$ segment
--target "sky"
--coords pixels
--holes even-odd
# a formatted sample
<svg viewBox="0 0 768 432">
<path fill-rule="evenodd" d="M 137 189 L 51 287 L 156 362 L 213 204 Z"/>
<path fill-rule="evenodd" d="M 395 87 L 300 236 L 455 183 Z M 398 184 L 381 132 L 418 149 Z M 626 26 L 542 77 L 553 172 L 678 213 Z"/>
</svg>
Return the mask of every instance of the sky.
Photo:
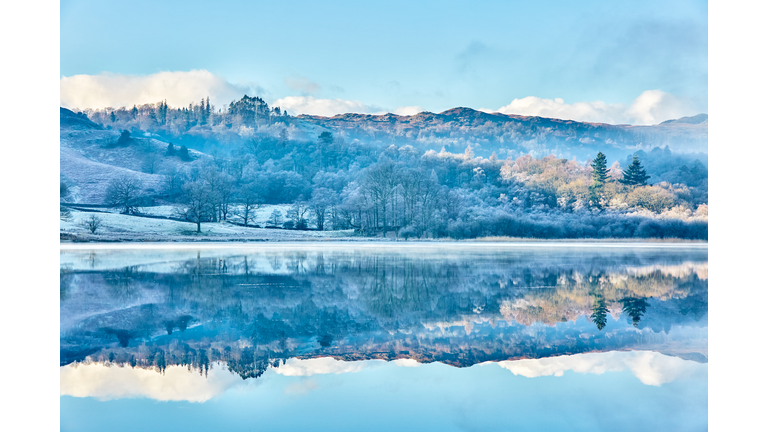
<svg viewBox="0 0 768 432">
<path fill-rule="evenodd" d="M 652 124 L 672 118 L 708 112 L 708 6 L 706 1 L 675 0 L 634 2 L 596 1 L 500 2 L 402 1 L 377 2 L 339 1 L 313 2 L 199 1 L 139 1 L 115 3 L 86 0 L 62 0 L 60 14 L 60 81 L 62 106 L 83 109 L 168 101 L 169 105 L 184 106 L 208 96 L 219 107 L 244 94 L 256 95 L 295 114 L 332 115 L 345 112 L 413 114 L 423 110 L 437 112 L 459 106 L 483 110 L 614 123 Z"/>
</svg>

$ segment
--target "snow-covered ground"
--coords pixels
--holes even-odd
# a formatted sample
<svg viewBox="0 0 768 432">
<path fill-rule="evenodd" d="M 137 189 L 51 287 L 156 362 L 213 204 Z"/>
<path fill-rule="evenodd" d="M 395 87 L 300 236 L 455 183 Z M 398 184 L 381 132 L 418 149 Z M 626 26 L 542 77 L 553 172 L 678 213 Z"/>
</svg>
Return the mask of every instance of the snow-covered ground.
<svg viewBox="0 0 768 432">
<path fill-rule="evenodd" d="M 255 220 L 250 218 L 253 216 L 249 216 L 249 225 L 257 225 L 262 226 L 271 225 L 268 220 L 274 210 L 280 210 L 283 222 L 287 219 L 287 214 L 291 207 L 291 204 L 284 204 L 272 205 L 264 204 L 254 211 Z M 144 207 L 140 209 L 141 213 L 154 216 L 178 218 L 178 210 L 184 208 L 180 206 L 168 205 L 161 205 L 163 206 Z M 242 219 L 237 215 L 237 211 L 241 209 L 241 206 L 235 206 L 231 209 L 231 213 L 228 217 L 232 222 L 242 223 Z"/>
<path fill-rule="evenodd" d="M 278 241 L 292 241 L 342 239 L 352 236 L 352 230 L 338 231 L 301 231 L 259 228 L 248 228 L 222 222 L 201 224 L 201 233 L 196 233 L 196 224 L 185 222 L 125 215 L 114 213 L 90 212 L 72 210 L 70 220 L 60 220 L 60 240 L 83 241 L 226 241 L 249 240 Z M 85 227 L 84 222 L 94 215 L 101 220 L 101 226 L 94 235 Z"/>
</svg>

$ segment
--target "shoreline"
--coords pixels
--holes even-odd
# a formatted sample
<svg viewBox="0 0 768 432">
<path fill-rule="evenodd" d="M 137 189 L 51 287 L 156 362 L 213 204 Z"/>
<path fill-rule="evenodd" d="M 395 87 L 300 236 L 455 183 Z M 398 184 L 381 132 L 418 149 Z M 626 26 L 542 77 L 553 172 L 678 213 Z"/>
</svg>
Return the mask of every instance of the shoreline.
<svg viewBox="0 0 768 432">
<path fill-rule="evenodd" d="M 385 241 L 370 239 L 366 241 L 348 241 L 332 239 L 314 241 L 195 241 L 191 242 L 177 241 L 142 242 L 138 241 L 130 242 L 60 242 L 60 250 L 118 249 L 202 249 L 296 247 L 316 248 L 321 247 L 367 248 L 432 247 L 445 247 L 450 246 L 463 248 L 486 247 L 551 247 L 574 248 L 685 248 L 708 249 L 708 243 L 701 241 L 648 241 L 627 239 L 627 242 L 617 238 L 610 241 L 604 241 L 597 239 L 575 239 L 508 241 L 453 240 Z"/>
</svg>

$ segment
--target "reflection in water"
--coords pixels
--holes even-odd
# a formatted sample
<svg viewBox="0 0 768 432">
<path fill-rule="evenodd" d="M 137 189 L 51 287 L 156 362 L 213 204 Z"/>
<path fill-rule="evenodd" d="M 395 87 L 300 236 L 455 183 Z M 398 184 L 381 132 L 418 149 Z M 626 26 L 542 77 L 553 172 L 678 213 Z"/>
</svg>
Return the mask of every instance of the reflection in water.
<svg viewBox="0 0 768 432">
<path fill-rule="evenodd" d="M 212 363 L 207 377 L 191 372 L 184 366 L 168 366 L 162 375 L 148 369 L 112 366 L 99 363 L 77 363 L 62 368 L 60 389 L 61 395 L 80 397 L 95 397 L 103 401 L 131 397 L 145 397 L 161 401 L 177 401 L 204 402 L 232 388 L 248 388 L 251 381 L 245 381 L 227 371 L 225 363 Z M 641 382 L 646 385 L 656 386 L 695 374 L 706 375 L 706 366 L 650 351 L 629 352 L 590 353 L 539 359 L 504 361 L 493 363 L 515 374 L 529 378 L 544 376 L 563 376 L 565 372 L 600 375 L 607 372 L 629 371 Z M 292 358 L 266 372 L 289 377 L 307 377 L 330 374 L 348 374 L 383 366 L 383 360 L 371 360 L 348 362 L 327 358 L 300 359 Z M 423 365 L 411 359 L 402 359 L 391 362 L 397 367 L 418 367 Z"/>
<path fill-rule="evenodd" d="M 408 359 L 422 363 L 435 361 L 461 367 L 489 361 L 497 362 L 619 350 L 650 350 L 700 362 L 707 359 L 707 249 L 544 248 L 540 247 L 497 248 L 452 245 L 448 247 L 338 249 L 331 247 L 262 248 L 183 251 L 61 251 L 61 364 L 98 362 L 109 365 L 127 365 L 168 374 L 178 365 L 208 377 L 219 363 L 243 379 L 259 377 L 272 368 L 279 373 L 298 359 L 332 357 L 343 361 Z"/>
</svg>

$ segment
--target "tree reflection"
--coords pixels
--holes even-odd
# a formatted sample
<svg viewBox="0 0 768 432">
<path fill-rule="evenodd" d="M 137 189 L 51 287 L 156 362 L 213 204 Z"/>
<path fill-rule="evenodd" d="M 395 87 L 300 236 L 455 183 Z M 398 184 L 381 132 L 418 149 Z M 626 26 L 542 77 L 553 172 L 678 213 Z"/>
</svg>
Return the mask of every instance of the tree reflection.
<svg viewBox="0 0 768 432">
<path fill-rule="evenodd" d="M 705 319 L 707 307 L 706 273 L 654 264 L 629 270 L 623 261 L 588 258 L 568 262 L 528 260 L 524 257 L 500 255 L 480 259 L 458 255 L 452 258 L 386 253 L 353 254 L 336 252 L 276 251 L 231 257 L 201 256 L 169 265 L 173 270 L 151 271 L 135 265 L 115 270 L 61 270 L 61 319 L 73 321 L 61 333 L 61 361 L 65 363 L 88 359 L 156 369 L 161 372 L 169 365 L 181 364 L 206 375 L 212 362 L 226 362 L 228 369 L 246 379 L 261 376 L 267 368 L 292 357 L 333 356 L 340 359 L 407 358 L 465 366 L 480 362 L 568 354 L 633 347 L 640 343 L 632 326 L 668 332 L 673 323 L 693 323 Z M 609 308 L 620 304 L 628 319 L 605 333 Z M 197 331 L 185 332 L 193 322 Z M 648 298 L 656 299 L 650 309 Z"/>
</svg>

